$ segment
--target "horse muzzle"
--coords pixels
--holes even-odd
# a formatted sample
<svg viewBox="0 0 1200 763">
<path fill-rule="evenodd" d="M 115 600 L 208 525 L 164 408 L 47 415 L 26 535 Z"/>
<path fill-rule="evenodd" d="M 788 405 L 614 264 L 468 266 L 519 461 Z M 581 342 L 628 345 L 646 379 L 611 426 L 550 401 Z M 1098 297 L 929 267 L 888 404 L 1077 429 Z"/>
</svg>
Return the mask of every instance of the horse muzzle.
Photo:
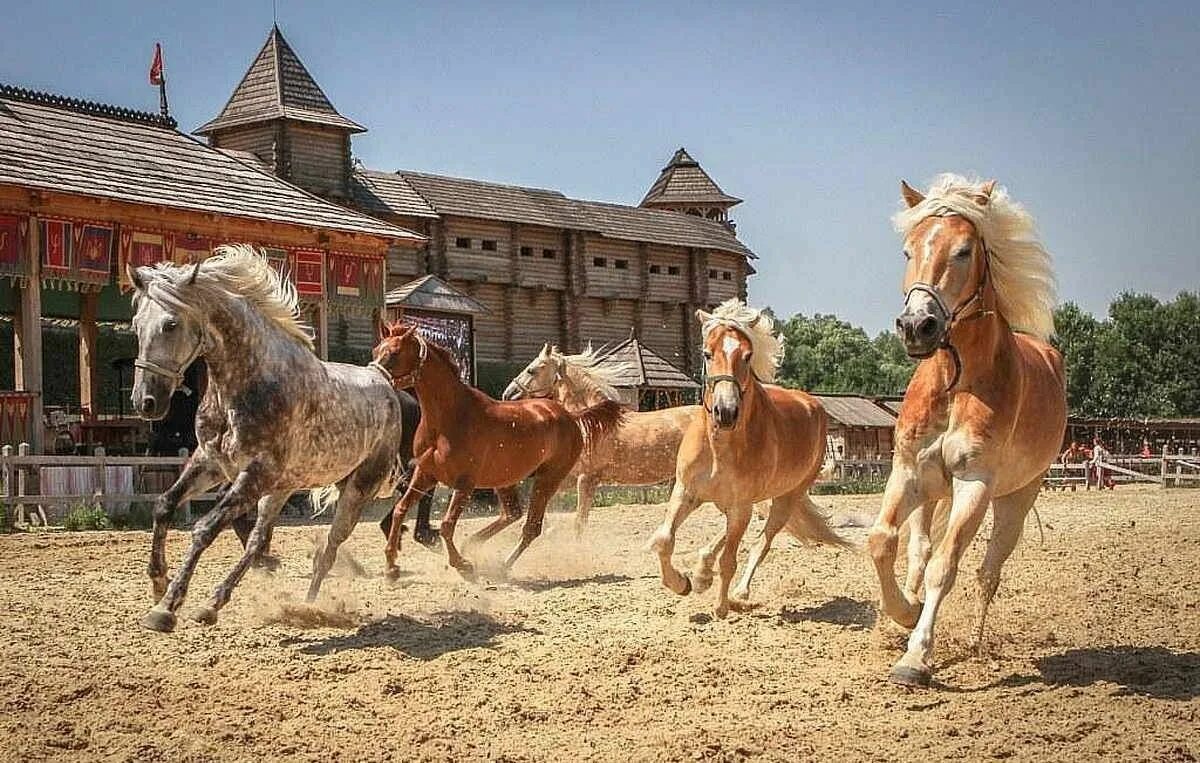
<svg viewBox="0 0 1200 763">
<path fill-rule="evenodd" d="M 714 428 L 721 430 L 729 430 L 736 426 L 739 415 L 739 406 L 736 401 L 715 401 L 712 408 L 712 417 Z"/>
<path fill-rule="evenodd" d="M 140 370 L 135 378 L 130 398 L 132 409 L 140 417 L 146 420 L 155 421 L 160 420 L 166 416 L 169 410 L 174 388 L 167 380 L 156 375 L 142 375 Z"/>
<path fill-rule="evenodd" d="M 519 386 L 515 382 L 511 382 L 504 390 L 501 399 L 507 401 L 512 401 L 521 399 L 523 396 L 523 392 Z"/>
<path fill-rule="evenodd" d="M 925 311 L 910 311 L 906 309 L 896 320 L 896 331 L 904 346 L 906 353 L 913 358 L 924 358 L 930 356 L 939 348 L 946 326 L 945 321 L 937 316 Z"/>
</svg>

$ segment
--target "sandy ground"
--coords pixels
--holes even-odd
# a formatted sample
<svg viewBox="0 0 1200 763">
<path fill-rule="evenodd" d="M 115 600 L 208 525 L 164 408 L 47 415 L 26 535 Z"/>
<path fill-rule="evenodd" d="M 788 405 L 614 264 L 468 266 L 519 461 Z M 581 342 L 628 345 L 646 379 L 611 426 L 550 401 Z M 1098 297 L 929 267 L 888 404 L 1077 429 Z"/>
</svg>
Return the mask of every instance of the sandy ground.
<svg viewBox="0 0 1200 763">
<path fill-rule="evenodd" d="M 902 690 L 884 681 L 904 639 L 893 626 L 876 626 L 871 566 L 860 552 L 805 548 L 784 541 L 762 568 L 753 595 L 762 608 L 721 622 L 711 618 L 712 593 L 679 599 L 661 587 L 645 543 L 662 506 L 598 508 L 587 542 L 574 542 L 567 515 L 556 515 L 507 583 L 468 584 L 446 569 L 441 557 L 409 543 L 400 557 L 407 572 L 396 584 L 379 577 L 383 551 L 376 526 L 363 523 L 348 544 L 371 576 L 331 578 L 319 609 L 300 604 L 307 581 L 314 528 L 284 527 L 276 537 L 279 573 L 251 572 L 214 628 L 183 621 L 171 636 L 144 631 L 136 622 L 148 606 L 147 532 L 0 536 L 0 759 L 209 760 L 296 759 L 703 760 L 835 758 L 880 760 L 950 758 L 1193 760 L 1200 755 L 1200 516 L 1196 491 L 1127 490 L 1042 496 L 1043 546 L 1033 522 L 1008 567 L 989 622 L 985 658 L 974 657 L 967 639 L 982 541 L 976 540 L 940 624 L 935 685 L 930 690 Z M 192 587 L 190 604 L 199 604 L 240 550 L 230 533 L 210 550 Z M 690 565 L 697 546 L 720 526 L 717 510 L 706 507 L 683 529 L 677 562 Z M 839 516 L 875 511 L 876 497 L 819 498 Z M 511 530 L 484 550 L 497 557 L 514 542 Z M 174 563 L 188 539 L 175 531 L 168 550 Z"/>
</svg>

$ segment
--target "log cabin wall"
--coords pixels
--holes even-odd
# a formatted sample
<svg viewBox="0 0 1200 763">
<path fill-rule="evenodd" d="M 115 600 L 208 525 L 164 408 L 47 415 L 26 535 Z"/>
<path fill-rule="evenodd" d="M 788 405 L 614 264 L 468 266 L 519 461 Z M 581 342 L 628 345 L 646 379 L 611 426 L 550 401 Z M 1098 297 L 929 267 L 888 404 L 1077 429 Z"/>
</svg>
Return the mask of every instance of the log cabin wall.
<svg viewBox="0 0 1200 763">
<path fill-rule="evenodd" d="M 582 264 L 586 280 L 586 292 L 587 296 L 613 299 L 636 295 L 638 290 L 639 273 L 641 266 L 638 247 L 635 242 L 590 235 L 586 237 L 586 256 Z"/>
<path fill-rule="evenodd" d="M 718 304 L 728 299 L 737 298 L 744 290 L 745 275 L 742 271 L 744 259 L 735 255 L 721 252 L 710 252 L 708 258 L 706 277 L 708 282 L 709 296 L 709 303 Z"/>
<path fill-rule="evenodd" d="M 508 335 L 505 320 L 507 296 L 503 285 L 472 280 L 450 279 L 450 285 L 474 298 L 487 308 L 489 312 L 474 317 L 474 324 L 477 359 L 482 362 L 504 363 L 513 360 L 508 354 Z"/>
<path fill-rule="evenodd" d="M 453 217 L 443 219 L 447 270 L 454 278 L 476 281 L 485 281 L 491 284 L 504 284 L 512 282 L 512 271 L 510 259 L 510 232 L 508 224 L 478 219 Z"/>
<path fill-rule="evenodd" d="M 563 296 L 561 291 L 539 288 L 525 288 L 509 287 L 512 332 L 510 361 L 518 363 L 527 363 L 540 351 L 544 343 L 556 344 L 561 348 L 567 348 L 563 307 Z"/>
<path fill-rule="evenodd" d="M 285 129 L 288 151 L 287 157 L 290 171 L 288 178 L 293 183 L 318 196 L 344 198 L 348 195 L 349 159 L 349 136 L 345 131 L 289 122 Z"/>
<path fill-rule="evenodd" d="M 689 297 L 688 268 L 688 251 L 683 248 L 652 244 L 647 247 L 647 291 L 649 299 L 678 303 L 687 301 Z"/>
<path fill-rule="evenodd" d="M 540 226 L 518 225 L 517 230 L 516 257 L 516 282 L 522 286 L 531 287 L 539 286 L 560 290 L 566 287 L 567 279 L 564 264 L 566 260 L 563 244 L 564 230 Z"/>
<path fill-rule="evenodd" d="M 687 369 L 686 347 L 687 343 L 687 332 L 693 329 L 694 320 L 689 323 L 680 303 L 670 302 L 650 302 L 642 307 L 643 314 L 639 335 L 643 343 L 650 349 L 681 369 Z"/>
<path fill-rule="evenodd" d="M 272 123 L 256 123 L 245 127 L 233 128 L 212 136 L 211 142 L 214 147 L 252 153 L 271 170 L 275 170 L 278 160 L 276 148 L 277 125 Z"/>
<path fill-rule="evenodd" d="M 584 297 L 578 300 L 581 341 L 584 346 L 589 343 L 596 347 L 605 344 L 615 344 L 628 338 L 634 322 L 636 299 L 607 299 L 592 297 Z"/>
</svg>

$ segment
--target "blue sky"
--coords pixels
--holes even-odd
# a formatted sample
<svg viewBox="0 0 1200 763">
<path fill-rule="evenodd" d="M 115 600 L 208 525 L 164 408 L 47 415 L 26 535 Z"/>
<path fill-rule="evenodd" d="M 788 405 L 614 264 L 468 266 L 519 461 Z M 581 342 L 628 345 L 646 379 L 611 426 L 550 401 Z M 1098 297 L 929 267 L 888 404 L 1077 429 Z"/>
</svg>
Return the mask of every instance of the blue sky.
<svg viewBox="0 0 1200 763">
<path fill-rule="evenodd" d="M 1021 3 L 950 4 L 915 1 L 880 10 L 872 4 L 543 2 L 306 3 L 278 0 L 278 18 L 285 35 L 340 111 L 371 129 L 354 140 L 355 153 L 369 168 L 414 169 L 553 188 L 578 197 L 637 203 L 675 148 L 685 145 L 727 192 L 747 200 L 733 211 L 741 236 L 761 257 L 750 288 L 751 301 L 783 312 L 836 313 L 874 332 L 888 328 L 900 306 L 901 257 L 887 219 L 897 206 L 899 177 L 921 184 L 943 169 L 996 177 L 1035 214 L 1058 268 L 1061 295 L 1099 313 L 1123 289 L 1165 296 L 1200 287 L 1200 115 L 1200 15 L 1191 4 Z M 156 109 L 158 95 L 145 79 L 154 41 L 163 42 L 173 114 L 190 130 L 217 113 L 265 38 L 272 20 L 271 0 L 230 3 L 18 3 L 5 0 L 1 15 L 11 30 L 0 53 L 0 81 L 135 107 Z"/>
</svg>

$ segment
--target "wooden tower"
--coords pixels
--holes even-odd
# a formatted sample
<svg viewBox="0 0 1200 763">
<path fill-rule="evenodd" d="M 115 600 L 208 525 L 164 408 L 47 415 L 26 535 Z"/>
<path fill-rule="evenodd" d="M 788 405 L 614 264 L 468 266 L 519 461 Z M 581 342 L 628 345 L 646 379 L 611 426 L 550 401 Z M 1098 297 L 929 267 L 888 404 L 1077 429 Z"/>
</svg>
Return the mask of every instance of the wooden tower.
<svg viewBox="0 0 1200 763">
<path fill-rule="evenodd" d="M 284 38 L 278 26 L 273 26 L 266 41 L 219 115 L 198 129 L 196 133 L 207 137 L 212 146 L 234 154 L 252 154 L 280 177 L 317 195 L 335 200 L 348 199 L 351 168 L 350 136 L 367 130 L 338 112 Z"/>
<path fill-rule="evenodd" d="M 735 228 L 734 224 L 728 217 L 728 210 L 743 200 L 725 194 L 694 158 L 689 155 L 685 148 L 680 147 L 662 170 L 658 178 L 649 190 L 639 206 L 648 208 L 670 210 L 724 223 L 732 232 Z"/>
</svg>

